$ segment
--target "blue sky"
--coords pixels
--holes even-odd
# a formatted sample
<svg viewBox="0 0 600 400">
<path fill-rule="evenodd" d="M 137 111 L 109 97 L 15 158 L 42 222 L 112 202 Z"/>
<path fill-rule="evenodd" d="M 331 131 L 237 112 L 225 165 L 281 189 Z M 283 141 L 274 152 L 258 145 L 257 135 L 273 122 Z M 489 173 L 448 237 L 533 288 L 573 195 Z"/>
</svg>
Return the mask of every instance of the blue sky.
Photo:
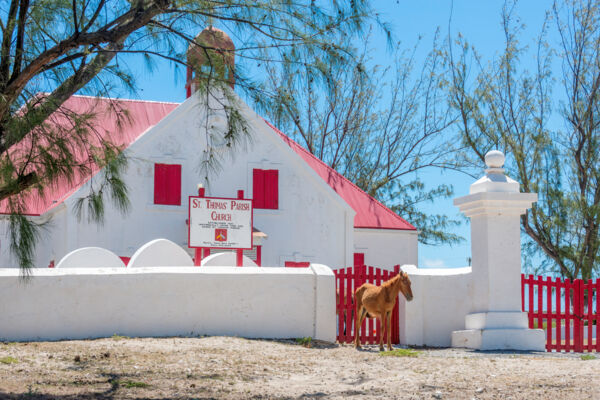
<svg viewBox="0 0 600 400">
<path fill-rule="evenodd" d="M 431 42 L 437 27 L 441 29 L 442 37 L 446 37 L 449 31 L 455 36 L 459 31 L 479 52 L 486 60 L 501 50 L 505 42 L 499 18 L 504 1 L 492 0 L 457 0 L 453 2 L 448 1 L 424 0 L 417 1 L 411 0 L 381 0 L 372 2 L 382 18 L 391 24 L 396 39 L 400 41 L 405 48 L 412 48 L 422 36 L 417 57 L 423 57 L 431 47 Z M 181 102 L 185 97 L 184 86 L 185 78 L 183 69 L 177 70 L 166 61 L 158 61 L 153 72 L 147 69 L 141 59 L 132 58 L 127 61 L 137 77 L 137 82 L 140 89 L 136 97 L 147 100 Z M 462 244 L 453 246 L 419 246 L 419 267 L 459 267 L 467 265 L 467 259 L 470 255 L 469 226 L 465 219 L 463 224 L 453 231 L 467 239 Z M 517 6 L 516 13 L 525 27 L 521 37 L 524 44 L 532 45 L 540 30 L 545 16 L 545 12 L 551 5 L 550 1 L 529 1 L 521 1 Z M 433 170 L 419 174 L 423 181 L 432 186 L 442 183 L 453 184 L 455 191 L 455 197 L 466 195 L 474 178 L 458 173 Z M 373 62 L 385 66 L 391 55 L 382 33 L 375 33 L 371 40 Z M 430 205 L 423 205 L 423 210 L 459 217 L 458 211 L 452 204 L 452 199 L 444 199 Z"/>
</svg>

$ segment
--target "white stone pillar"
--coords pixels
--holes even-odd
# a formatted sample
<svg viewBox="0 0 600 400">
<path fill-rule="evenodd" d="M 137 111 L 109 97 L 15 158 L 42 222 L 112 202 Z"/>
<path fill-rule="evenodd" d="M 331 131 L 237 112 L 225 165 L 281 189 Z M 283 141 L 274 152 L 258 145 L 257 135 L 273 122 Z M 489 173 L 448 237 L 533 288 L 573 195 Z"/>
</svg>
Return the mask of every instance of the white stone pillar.
<svg viewBox="0 0 600 400">
<path fill-rule="evenodd" d="M 541 329 L 528 329 L 527 316 L 521 309 L 521 278 L 520 216 L 537 200 L 537 193 L 519 193 L 519 183 L 504 175 L 504 155 L 498 151 L 490 151 L 485 158 L 487 166 L 486 175 L 471 185 L 469 195 L 454 199 L 454 203 L 471 221 L 472 277 L 471 285 L 472 291 L 468 295 L 473 296 L 473 309 L 465 317 L 465 330 L 452 332 L 452 346 L 484 350 L 503 349 L 544 351 L 545 343 L 545 335 Z"/>
</svg>

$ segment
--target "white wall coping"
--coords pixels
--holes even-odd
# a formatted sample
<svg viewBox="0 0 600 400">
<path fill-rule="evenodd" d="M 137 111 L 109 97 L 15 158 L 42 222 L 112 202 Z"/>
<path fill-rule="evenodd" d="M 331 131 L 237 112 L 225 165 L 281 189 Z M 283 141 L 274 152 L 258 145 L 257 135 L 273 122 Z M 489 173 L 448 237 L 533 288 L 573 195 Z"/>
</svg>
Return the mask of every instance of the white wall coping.
<svg viewBox="0 0 600 400">
<path fill-rule="evenodd" d="M 449 276 L 469 274 L 472 272 L 472 267 L 468 266 L 459 268 L 418 268 L 414 265 L 402 265 L 401 269 L 406 272 L 410 275 L 429 276 Z"/>
<path fill-rule="evenodd" d="M 33 280 L 37 276 L 61 276 L 78 275 L 82 276 L 89 275 L 129 275 L 152 274 L 218 274 L 229 275 L 233 274 L 244 275 L 273 275 L 277 274 L 296 275 L 334 275 L 332 271 L 329 267 L 318 264 L 312 264 L 307 268 L 256 267 L 209 266 L 197 267 L 151 267 L 129 268 L 71 268 L 67 269 L 45 268 L 33 268 L 30 275 Z M 0 277 L 20 277 L 20 270 L 16 268 L 0 268 Z"/>
</svg>

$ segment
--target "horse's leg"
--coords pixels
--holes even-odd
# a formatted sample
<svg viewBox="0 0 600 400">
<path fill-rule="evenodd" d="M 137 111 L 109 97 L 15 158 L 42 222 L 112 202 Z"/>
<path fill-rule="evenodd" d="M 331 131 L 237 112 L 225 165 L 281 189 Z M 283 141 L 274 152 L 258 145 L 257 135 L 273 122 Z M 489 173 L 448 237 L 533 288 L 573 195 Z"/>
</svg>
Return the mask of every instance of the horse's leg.
<svg viewBox="0 0 600 400">
<path fill-rule="evenodd" d="M 353 297 L 354 299 L 354 321 L 353 319 L 354 325 L 354 346 L 358 349 L 360 345 L 357 333 L 358 327 L 358 320 L 362 306 L 361 296 L 362 296 L 361 292 L 362 288 L 356 290 Z"/>
<path fill-rule="evenodd" d="M 358 303 L 356 306 L 356 310 L 354 318 L 354 326 L 355 324 L 354 331 L 354 344 L 356 349 L 360 348 L 360 342 L 359 333 L 358 335 L 360 324 L 359 326 L 359 321 L 360 317 L 359 316 L 362 310 L 360 309 L 359 308 Z"/>
<path fill-rule="evenodd" d="M 355 327 L 354 332 L 355 337 L 354 340 L 355 348 L 360 348 L 360 341 L 358 333 L 360 325 L 358 325 L 359 319 L 362 312 L 362 308 L 361 293 L 358 292 L 362 291 L 360 287 L 356 292 L 354 296 L 354 311 L 355 309 L 354 316 L 354 323 Z"/>
<path fill-rule="evenodd" d="M 355 327 L 355 348 L 359 349 L 361 347 L 360 344 L 360 329 L 365 318 L 367 314 L 367 312 L 366 308 L 362 307 L 361 307 L 360 311 L 358 311 L 356 316 L 355 317 L 356 326 Z"/>
<path fill-rule="evenodd" d="M 379 318 L 380 324 L 379 331 L 380 329 L 380 344 L 379 348 L 381 352 L 382 351 L 384 350 L 383 340 L 384 342 L 384 336 L 385 330 L 384 332 L 385 322 L 385 315 L 386 314 L 382 313 Z"/>
<path fill-rule="evenodd" d="M 391 317 L 392 311 L 388 311 L 386 314 L 387 330 L 387 340 L 388 350 L 391 351 L 392 351 L 391 340 Z"/>
</svg>

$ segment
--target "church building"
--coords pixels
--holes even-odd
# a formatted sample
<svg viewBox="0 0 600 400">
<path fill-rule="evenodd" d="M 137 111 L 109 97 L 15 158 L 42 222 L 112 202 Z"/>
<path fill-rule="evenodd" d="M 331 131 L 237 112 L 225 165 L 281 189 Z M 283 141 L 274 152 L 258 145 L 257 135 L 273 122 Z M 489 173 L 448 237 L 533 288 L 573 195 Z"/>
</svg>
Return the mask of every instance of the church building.
<svg viewBox="0 0 600 400">
<path fill-rule="evenodd" d="M 226 51 L 220 73 L 231 82 L 231 91 L 227 96 L 234 98 L 248 129 L 248 138 L 231 150 L 211 132 L 226 129 L 227 119 L 223 110 L 207 109 L 205 100 L 196 93 L 195 72 L 189 68 L 186 86 L 187 98 L 182 104 L 162 102 L 73 96 L 62 106 L 84 113 L 93 110 L 98 133 L 105 139 L 122 147 L 128 163 L 123 175 L 129 191 L 130 209 L 124 216 L 107 198 L 104 223 L 98 224 L 77 216 L 75 210 L 79 198 L 85 197 L 97 182 L 102 170 L 98 168 L 80 182 L 60 184 L 46 191 L 43 196 L 32 195 L 26 206 L 26 214 L 40 222 L 49 221 L 36 248 L 36 266 L 43 268 L 57 264 L 67 253 L 82 247 L 102 247 L 115 253 L 126 262 L 139 247 L 154 239 L 165 238 L 179 244 L 194 258 L 194 249 L 188 248 L 188 197 L 197 195 L 199 184 L 204 185 L 206 196 L 235 198 L 241 189 L 245 198 L 253 199 L 253 248 L 243 253 L 263 267 L 295 267 L 313 263 L 324 264 L 334 269 L 360 264 L 366 264 L 388 269 L 397 264 L 417 264 L 418 232 L 416 228 L 317 158 L 257 114 L 234 92 L 234 52 Z M 8 222 L 6 216 L 0 222 L 0 267 L 16 267 L 17 263 L 9 249 Z M 211 27 L 199 34 L 203 43 L 214 43 L 215 48 L 234 49 L 232 40 L 223 32 Z M 210 140 L 214 149 L 224 155 L 220 166 L 205 180 L 202 161 Z M 192 44 L 187 56 L 199 69 L 207 66 L 199 49 Z M 126 112 L 128 123 L 120 124 L 116 109 Z M 211 248 L 211 253 L 223 251 Z M 0 212 L 7 213 L 6 206 Z"/>
</svg>

